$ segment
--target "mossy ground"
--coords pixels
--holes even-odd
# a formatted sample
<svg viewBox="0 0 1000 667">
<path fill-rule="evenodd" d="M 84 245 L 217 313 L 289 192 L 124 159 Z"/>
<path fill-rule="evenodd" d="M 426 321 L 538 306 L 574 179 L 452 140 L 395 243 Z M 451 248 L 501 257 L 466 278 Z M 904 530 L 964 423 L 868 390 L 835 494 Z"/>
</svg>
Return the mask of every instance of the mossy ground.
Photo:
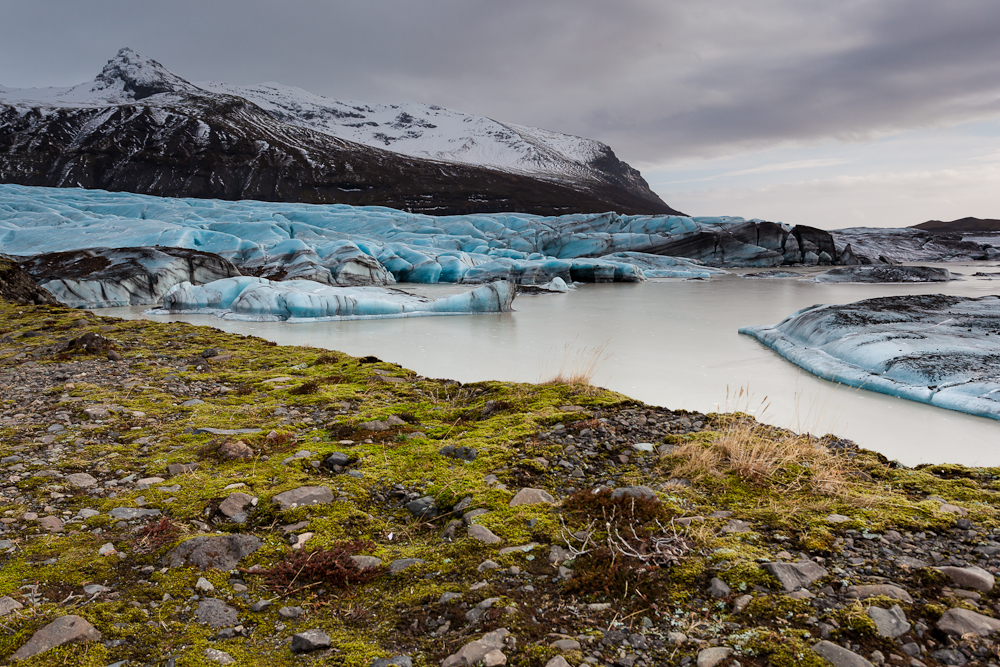
<svg viewBox="0 0 1000 667">
<path fill-rule="evenodd" d="M 144 489 L 125 482 L 111 494 L 71 488 L 57 478 L 23 475 L 0 500 L 7 519 L 47 506 L 64 517 L 87 507 L 102 513 L 51 535 L 24 520 L 0 537 L 17 541 L 15 550 L 0 557 L 0 594 L 22 599 L 27 586 L 37 584 L 38 602 L 1 620 L 0 661 L 56 615 L 79 613 L 101 631 L 104 642 L 60 647 L 20 664 L 155 664 L 174 656 L 178 665 L 204 665 L 206 647 L 224 649 L 243 665 L 335 664 L 367 667 L 374 658 L 406 653 L 419 665 L 432 665 L 489 629 L 508 627 L 521 646 L 507 657 L 512 665 L 541 665 L 556 652 L 546 646 L 554 633 L 600 635 L 613 628 L 641 629 L 656 638 L 678 630 L 706 638 L 736 636 L 742 664 L 820 664 L 808 648 L 816 634 L 809 604 L 787 598 L 759 563 L 777 558 L 775 546 L 822 557 L 836 552 L 847 528 L 867 533 L 950 530 L 956 521 L 931 495 L 962 505 L 979 528 L 997 528 L 998 470 L 939 466 L 899 469 L 871 452 L 850 451 L 846 491 L 824 495 L 810 480 L 809 466 L 790 465 L 764 482 L 727 469 L 680 484 L 668 482 L 685 463 L 674 453 L 615 464 L 617 483 L 653 486 L 660 499 L 655 511 L 620 525 L 636 529 L 634 545 L 645 545 L 669 526 L 686 543 L 679 563 L 659 566 L 624 558 L 609 545 L 608 502 L 543 505 L 508 506 L 522 486 L 562 490 L 576 483 L 552 463 L 564 456 L 564 447 L 538 435 L 562 423 L 573 434 L 598 425 L 596 417 L 645 407 L 624 395 L 581 385 L 484 382 L 469 384 L 423 378 L 395 364 L 316 349 L 276 346 L 266 341 L 178 323 L 122 321 L 57 307 L 18 306 L 0 302 L 0 367 L 15 388 L 21 374 L 50 379 L 27 394 L 5 393 L 0 455 L 40 456 L 49 446 L 63 446 L 58 460 L 45 464 L 61 473 L 86 472 L 105 479 L 162 477 Z M 274 590 L 251 569 L 268 567 L 290 553 L 281 527 L 302 521 L 312 534 L 304 549 L 326 548 L 346 540 L 365 540 L 383 562 L 420 557 L 424 564 L 345 590 Z M 254 533 L 264 544 L 232 573 L 162 567 L 162 556 L 180 540 L 211 532 Z M 192 620 L 194 584 L 203 575 L 239 614 L 244 634 L 213 641 L 216 632 Z M 498 547 L 471 540 L 460 527 L 453 541 L 441 541 L 454 505 L 467 497 L 470 509 L 490 510 L 476 520 L 511 546 L 539 543 L 534 549 L 498 556 Z M 157 508 L 177 526 L 173 539 L 151 549 L 141 542 L 143 523 L 118 524 L 106 514 L 115 507 Z M 300 486 L 328 486 L 336 497 L 329 504 L 281 511 L 271 498 Z M 712 446 L 732 417 L 710 414 L 703 432 L 660 437 L 659 444 Z M 287 648 L 290 634 L 320 627 L 332 637 L 331 650 L 299 658 Z M 65 341 L 90 330 L 106 337 L 122 360 L 64 351 Z M 713 576 L 756 599 L 741 616 L 703 592 Z M 245 524 L 229 523 L 216 510 L 233 490 L 258 498 Z M 839 611 L 843 636 L 871 642 L 871 630 L 853 608 Z M 552 544 L 586 550 L 569 563 L 574 577 L 563 579 L 547 557 Z M 402 505 L 406 493 L 432 496 L 441 514 L 417 520 Z M 218 454 L 223 444 L 240 439 L 255 452 L 246 460 L 227 461 Z M 355 477 L 316 465 L 335 451 L 348 454 Z M 465 611 L 490 596 L 500 598 L 476 625 L 465 622 Z M 443 445 L 476 448 L 478 455 L 471 463 L 438 454 Z M 730 517 L 711 517 L 722 509 L 752 526 L 748 532 L 725 532 Z M 308 613 L 296 621 L 277 615 L 283 605 L 301 605 Z M 88 583 L 106 584 L 113 592 L 91 598 L 80 591 Z M 363 423 L 400 417 L 387 431 L 363 430 Z M 232 436 L 196 432 L 203 428 L 259 430 Z M 168 465 L 198 463 L 197 469 L 170 477 Z M 97 549 L 111 541 L 122 557 L 97 557 Z M 83 411 L 92 406 L 108 406 L 109 416 L 96 420 Z M 66 429 L 49 434 L 48 428 L 59 411 Z M 259 598 L 275 602 L 261 613 L 248 610 Z M 445 591 L 463 594 L 455 603 L 437 604 Z M 850 522 L 831 525 L 826 516 L 844 514 Z M 118 369 L 115 382 L 102 375 L 107 368 Z M 586 606 L 606 602 L 608 610 L 588 611 Z M 671 521 L 701 516 L 686 527 Z M 219 354 L 203 360 L 206 348 L 218 348 Z M 479 571 L 489 558 L 500 568 Z M 311 455 L 283 462 L 304 449 Z"/>
</svg>

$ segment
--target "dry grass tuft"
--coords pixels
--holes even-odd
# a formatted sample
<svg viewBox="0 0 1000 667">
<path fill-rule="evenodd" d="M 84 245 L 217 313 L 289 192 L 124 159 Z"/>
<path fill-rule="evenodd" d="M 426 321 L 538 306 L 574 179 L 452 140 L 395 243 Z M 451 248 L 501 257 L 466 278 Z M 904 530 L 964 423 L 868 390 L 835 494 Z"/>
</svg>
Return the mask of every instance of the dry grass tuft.
<svg viewBox="0 0 1000 667">
<path fill-rule="evenodd" d="M 814 438 L 763 425 L 747 415 L 734 414 L 709 444 L 694 442 L 682 446 L 672 454 L 681 460 L 673 469 L 673 473 L 693 479 L 722 476 L 731 473 L 755 485 L 775 487 L 786 493 L 808 492 L 846 500 L 858 497 L 852 492 L 857 485 L 853 480 L 858 473 L 846 457 L 835 454 Z"/>
<path fill-rule="evenodd" d="M 606 350 L 609 341 L 605 341 L 601 345 L 577 349 L 573 342 L 565 343 L 563 351 L 563 356 L 557 372 L 550 378 L 541 380 L 539 384 L 548 385 L 561 384 L 570 386 L 579 385 L 590 386 L 599 366 L 611 356 Z"/>
</svg>

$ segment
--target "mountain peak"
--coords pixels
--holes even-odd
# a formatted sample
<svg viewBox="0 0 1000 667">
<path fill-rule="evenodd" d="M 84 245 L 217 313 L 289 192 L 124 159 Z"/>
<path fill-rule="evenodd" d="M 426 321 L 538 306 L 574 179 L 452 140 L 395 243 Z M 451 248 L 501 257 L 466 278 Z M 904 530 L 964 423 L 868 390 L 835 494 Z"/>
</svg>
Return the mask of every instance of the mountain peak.
<svg viewBox="0 0 1000 667">
<path fill-rule="evenodd" d="M 94 90 L 119 89 L 124 93 L 128 94 L 135 100 L 140 100 L 155 94 L 197 90 L 196 86 L 171 72 L 155 60 L 142 56 L 130 48 L 126 47 L 119 50 L 115 57 L 109 60 L 95 80 Z"/>
</svg>

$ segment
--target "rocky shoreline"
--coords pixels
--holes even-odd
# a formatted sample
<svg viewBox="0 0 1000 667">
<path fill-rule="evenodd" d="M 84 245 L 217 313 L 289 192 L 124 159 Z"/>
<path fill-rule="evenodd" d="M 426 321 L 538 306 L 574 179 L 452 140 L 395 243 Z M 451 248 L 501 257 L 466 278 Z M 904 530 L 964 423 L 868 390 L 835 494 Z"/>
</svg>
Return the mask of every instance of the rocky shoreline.
<svg viewBox="0 0 1000 667">
<path fill-rule="evenodd" d="M 800 436 L 754 423 L 740 415 L 706 415 L 645 405 L 619 394 L 581 384 L 462 383 L 426 378 L 372 357 L 291 347 L 186 324 L 118 320 L 55 306 L 0 302 L 0 664 L 169 665 L 543 665 L 935 665 L 1000 665 L 995 637 L 1000 609 L 994 577 L 1000 564 L 1000 470 L 943 465 L 908 469 L 837 438 Z"/>
</svg>

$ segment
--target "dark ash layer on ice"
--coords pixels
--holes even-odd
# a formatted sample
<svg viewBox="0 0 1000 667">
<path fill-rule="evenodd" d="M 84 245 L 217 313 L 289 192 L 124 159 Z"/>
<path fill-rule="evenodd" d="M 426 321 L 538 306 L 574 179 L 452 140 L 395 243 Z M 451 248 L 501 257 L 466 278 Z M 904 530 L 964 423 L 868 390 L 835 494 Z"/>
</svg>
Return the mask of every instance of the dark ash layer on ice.
<svg viewBox="0 0 1000 667">
<path fill-rule="evenodd" d="M 744 326 L 739 332 L 752 336 L 791 362 L 824 379 L 974 415 L 1000 419 L 1000 297 L 965 298 L 940 295 L 879 297 L 844 305 L 818 305 L 798 311 L 776 326 Z"/>
<path fill-rule="evenodd" d="M 907 283 L 946 282 L 959 279 L 951 274 L 947 269 L 921 266 L 854 266 L 834 268 L 815 277 L 812 281 L 823 283 Z"/>
</svg>

